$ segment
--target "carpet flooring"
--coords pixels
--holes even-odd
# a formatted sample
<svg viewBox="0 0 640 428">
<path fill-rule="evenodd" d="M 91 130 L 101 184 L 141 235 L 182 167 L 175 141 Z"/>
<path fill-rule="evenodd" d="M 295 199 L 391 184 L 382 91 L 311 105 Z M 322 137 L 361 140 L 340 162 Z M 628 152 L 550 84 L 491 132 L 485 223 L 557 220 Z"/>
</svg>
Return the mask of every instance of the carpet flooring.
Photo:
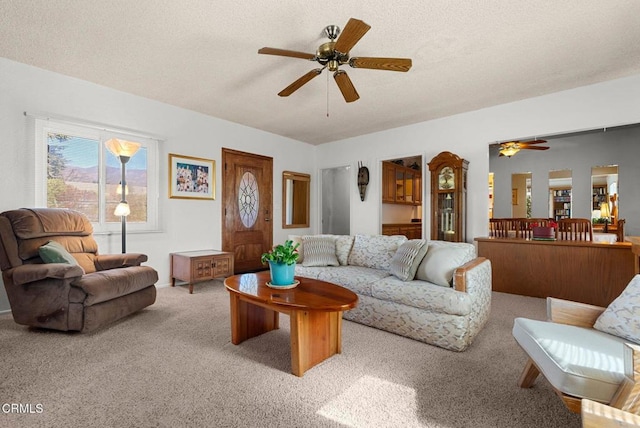
<svg viewBox="0 0 640 428">
<path fill-rule="evenodd" d="M 568 412 L 543 377 L 529 390 L 515 385 L 527 358 L 510 335 L 514 317 L 520 316 L 539 319 L 545 318 L 545 301 L 537 299 L 494 292 L 490 320 L 468 350 L 459 354 L 344 320 L 342 352 L 306 372 L 302 379 L 290 374 L 289 317 L 281 316 L 280 329 L 236 345 L 230 344 L 229 297 L 220 280 L 195 285 L 194 295 L 189 295 L 185 286 L 158 289 L 157 302 L 149 308 L 91 334 L 72 334 L 25 328 L 14 323 L 9 313 L 0 317 L 0 427 L 448 427 L 580 427 L 580 416 Z M 22 413 L 6 412 L 10 403 L 22 404 Z"/>
</svg>

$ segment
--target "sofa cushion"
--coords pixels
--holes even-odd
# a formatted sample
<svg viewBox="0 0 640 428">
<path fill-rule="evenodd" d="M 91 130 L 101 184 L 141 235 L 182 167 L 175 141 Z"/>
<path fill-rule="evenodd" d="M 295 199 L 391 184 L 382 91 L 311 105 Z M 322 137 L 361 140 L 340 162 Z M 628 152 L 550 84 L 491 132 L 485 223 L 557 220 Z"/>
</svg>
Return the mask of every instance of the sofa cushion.
<svg viewBox="0 0 640 428">
<path fill-rule="evenodd" d="M 327 269 L 326 267 L 306 267 L 300 264 L 296 264 L 295 271 L 295 276 L 299 276 L 316 279 L 318 278 L 319 274 Z"/>
<path fill-rule="evenodd" d="M 426 253 L 428 248 L 426 240 L 420 239 L 415 239 L 404 242 L 398 249 L 390 262 L 390 273 L 403 281 L 413 280 L 418 267 Z"/>
<path fill-rule="evenodd" d="M 38 208 L 36 209 L 23 209 L 8 211 L 4 213 L 11 221 L 14 233 L 18 239 L 24 240 L 41 237 L 64 235 L 85 236 L 90 236 L 93 232 L 92 226 L 87 217 L 77 211 L 66 209 Z"/>
<path fill-rule="evenodd" d="M 392 236 L 378 235 L 356 235 L 352 249 L 349 255 L 348 261 L 348 265 L 380 269 L 385 270 L 389 270 L 391 260 L 394 255 L 401 244 L 408 240 L 405 236 L 397 235 Z"/>
<path fill-rule="evenodd" d="M 336 250 L 335 241 L 337 239 L 333 236 L 303 236 L 304 257 L 303 266 L 340 266 L 336 256 Z"/>
<path fill-rule="evenodd" d="M 371 285 L 378 280 L 390 275 L 388 271 L 357 266 L 340 266 L 338 267 L 326 268 L 320 272 L 317 278 L 318 279 L 340 285 L 358 294 L 372 296 Z"/>
<path fill-rule="evenodd" d="M 418 267 L 415 278 L 446 287 L 450 287 L 452 283 L 453 275 L 456 268 L 472 260 L 476 257 L 476 252 L 473 244 L 465 243 L 458 243 L 443 241 L 429 241 L 427 253 Z"/>
<path fill-rule="evenodd" d="M 625 347 L 623 339 L 594 330 L 575 326 L 521 318 L 516 318 L 514 322 L 513 335 L 518 343 L 537 365 L 544 376 L 556 390 L 581 398 L 587 398 L 597 401 L 610 402 L 618 387 L 624 379 L 624 359 Z"/>
<path fill-rule="evenodd" d="M 89 306 L 135 292 L 154 284 L 158 279 L 158 274 L 153 268 L 146 266 L 134 266 L 131 267 L 100 271 L 84 275 L 71 283 L 72 286 L 80 288 L 88 295 L 83 304 Z"/>
<path fill-rule="evenodd" d="M 470 314 L 473 302 L 472 298 L 468 293 L 458 292 L 451 288 L 445 288 L 434 284 L 419 280 L 409 281 L 403 281 L 394 276 L 390 276 L 380 279 L 372 284 L 372 297 L 391 302 L 428 310 L 439 313 L 445 313 L 453 315 L 465 315 Z"/>
<path fill-rule="evenodd" d="M 348 265 L 348 258 L 354 242 L 355 237 L 350 235 L 336 235 L 336 256 L 341 266 Z"/>
<path fill-rule="evenodd" d="M 607 308 L 598 318 L 594 324 L 594 328 L 603 332 L 617 336 L 631 341 L 640 344 L 640 275 L 635 275 L 623 291 Z"/>
</svg>

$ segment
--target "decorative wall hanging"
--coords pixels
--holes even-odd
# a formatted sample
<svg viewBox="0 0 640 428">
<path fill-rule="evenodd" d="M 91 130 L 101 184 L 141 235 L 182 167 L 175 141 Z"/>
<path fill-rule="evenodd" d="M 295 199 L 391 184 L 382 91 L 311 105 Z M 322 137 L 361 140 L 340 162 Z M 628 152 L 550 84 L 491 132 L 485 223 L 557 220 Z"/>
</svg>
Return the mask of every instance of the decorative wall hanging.
<svg viewBox="0 0 640 428">
<path fill-rule="evenodd" d="M 174 154 L 169 154 L 169 198 L 196 199 L 215 199 L 215 161 L 207 159 L 185 156 Z"/>
<path fill-rule="evenodd" d="M 365 201 L 365 196 L 366 188 L 369 183 L 369 172 L 368 167 L 364 166 L 362 162 L 358 162 L 358 175 L 357 182 L 359 189 L 361 201 Z"/>
</svg>

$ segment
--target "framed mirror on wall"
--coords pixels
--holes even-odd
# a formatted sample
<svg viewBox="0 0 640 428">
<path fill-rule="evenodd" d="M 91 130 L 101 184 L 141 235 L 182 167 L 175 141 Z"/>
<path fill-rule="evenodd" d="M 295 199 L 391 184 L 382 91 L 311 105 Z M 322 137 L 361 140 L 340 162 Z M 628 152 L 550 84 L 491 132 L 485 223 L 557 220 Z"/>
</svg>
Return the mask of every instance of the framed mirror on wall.
<svg viewBox="0 0 640 428">
<path fill-rule="evenodd" d="M 283 211 L 283 228 L 304 228 L 309 227 L 310 222 L 309 218 L 310 206 L 310 175 L 302 173 L 287 171 L 283 171 L 283 191 L 282 195 Z"/>
<path fill-rule="evenodd" d="M 512 218 L 531 218 L 531 213 L 532 203 L 531 199 L 532 181 L 532 172 L 525 172 L 521 173 L 512 173 L 512 191 L 511 196 Z"/>
<path fill-rule="evenodd" d="M 618 220 L 619 198 L 618 165 L 606 165 L 604 166 L 596 166 L 591 168 L 591 182 L 592 194 L 591 217 L 593 222 L 594 230 L 602 229 L 606 225 L 615 231 Z"/>
<path fill-rule="evenodd" d="M 564 169 L 562 170 L 555 170 L 549 171 L 549 218 L 552 218 L 556 221 L 565 218 L 572 218 L 572 169 Z"/>
</svg>

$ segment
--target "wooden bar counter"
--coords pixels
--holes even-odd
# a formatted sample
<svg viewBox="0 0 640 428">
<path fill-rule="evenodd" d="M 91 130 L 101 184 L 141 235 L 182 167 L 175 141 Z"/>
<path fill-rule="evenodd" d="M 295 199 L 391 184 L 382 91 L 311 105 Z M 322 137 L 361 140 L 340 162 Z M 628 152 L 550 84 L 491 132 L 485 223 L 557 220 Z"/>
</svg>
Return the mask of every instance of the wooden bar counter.
<svg viewBox="0 0 640 428">
<path fill-rule="evenodd" d="M 478 246 L 478 256 L 485 257 L 491 261 L 492 269 L 493 291 L 503 292 L 541 298 L 554 297 L 606 307 L 620 294 L 634 275 L 634 255 L 631 250 L 631 242 L 613 243 L 606 243 L 570 241 L 538 241 L 526 239 L 496 238 L 475 238 Z"/>
</svg>

